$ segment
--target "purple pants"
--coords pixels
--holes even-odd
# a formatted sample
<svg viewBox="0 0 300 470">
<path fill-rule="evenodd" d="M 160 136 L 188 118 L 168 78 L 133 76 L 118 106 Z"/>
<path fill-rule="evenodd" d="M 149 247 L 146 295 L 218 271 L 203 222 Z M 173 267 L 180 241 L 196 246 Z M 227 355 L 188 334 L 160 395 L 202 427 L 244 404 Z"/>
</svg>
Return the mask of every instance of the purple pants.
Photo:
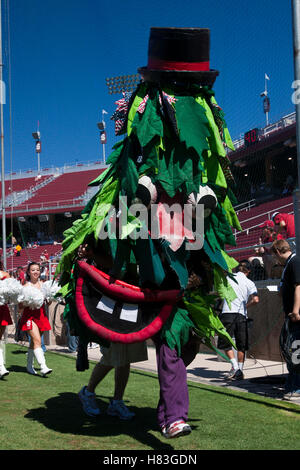
<svg viewBox="0 0 300 470">
<path fill-rule="evenodd" d="M 176 349 L 172 350 L 167 345 L 156 339 L 155 341 L 156 349 L 157 365 L 160 388 L 160 397 L 157 409 L 157 417 L 159 426 L 169 425 L 178 420 L 187 421 L 189 406 L 189 396 L 188 391 L 186 366 L 194 359 L 196 352 L 193 347 L 189 348 L 189 342 L 183 349 L 181 358 L 178 356 Z"/>
</svg>

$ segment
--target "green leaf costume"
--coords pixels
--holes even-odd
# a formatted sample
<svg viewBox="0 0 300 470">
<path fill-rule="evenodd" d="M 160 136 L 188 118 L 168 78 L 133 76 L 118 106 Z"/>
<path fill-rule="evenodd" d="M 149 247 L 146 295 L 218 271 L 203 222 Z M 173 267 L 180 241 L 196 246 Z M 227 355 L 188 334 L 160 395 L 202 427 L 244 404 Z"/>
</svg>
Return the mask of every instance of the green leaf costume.
<svg viewBox="0 0 300 470">
<path fill-rule="evenodd" d="M 108 160 L 108 168 L 97 178 L 91 182 L 90 186 L 99 186 L 99 190 L 83 210 L 81 217 L 64 233 L 63 254 L 55 276 L 60 276 L 61 292 L 68 304 L 64 314 L 78 335 L 88 339 L 88 333 L 77 319 L 74 297 L 76 282 L 76 259 L 79 247 L 87 241 L 93 240 L 95 247 L 110 254 L 113 260 L 112 271 L 116 277 L 130 278 L 132 266 L 136 268 L 139 274 L 138 283 L 140 287 L 150 286 L 156 289 L 167 289 L 176 286 L 185 293 L 181 303 L 175 306 L 171 315 L 160 331 L 170 348 L 176 348 L 180 356 L 182 346 L 187 342 L 191 328 L 209 346 L 213 348 L 212 339 L 216 334 L 226 337 L 233 346 L 234 344 L 214 311 L 215 296 L 211 295 L 212 290 L 229 302 L 236 296 L 225 277 L 238 263 L 225 252 L 226 245 L 236 245 L 232 229 L 240 230 L 240 224 L 233 208 L 234 198 L 234 183 L 225 147 L 233 148 L 222 110 L 218 106 L 211 88 L 194 83 L 187 89 L 177 84 L 166 85 L 149 82 L 142 82 L 131 97 L 126 116 L 125 138 L 115 146 Z M 157 204 L 165 196 L 184 205 L 191 194 L 197 195 L 202 188 L 210 188 L 216 197 L 216 206 L 204 220 L 204 242 L 198 250 L 188 250 L 189 239 L 185 238 L 179 248 L 174 251 L 169 240 L 164 237 L 153 238 L 152 228 L 147 227 L 147 220 L 143 220 L 130 211 L 132 204 L 141 200 L 139 193 L 139 179 L 146 175 L 157 191 Z M 111 221 L 113 215 L 119 211 L 126 217 L 122 227 L 122 236 L 118 237 Z M 201 288 L 187 290 L 190 273 L 195 272 L 202 281 Z M 132 235 L 144 230 L 147 236 L 142 238 Z M 104 230 L 109 236 L 105 240 L 99 236 Z M 153 204 L 153 200 L 147 207 L 149 216 Z"/>
</svg>

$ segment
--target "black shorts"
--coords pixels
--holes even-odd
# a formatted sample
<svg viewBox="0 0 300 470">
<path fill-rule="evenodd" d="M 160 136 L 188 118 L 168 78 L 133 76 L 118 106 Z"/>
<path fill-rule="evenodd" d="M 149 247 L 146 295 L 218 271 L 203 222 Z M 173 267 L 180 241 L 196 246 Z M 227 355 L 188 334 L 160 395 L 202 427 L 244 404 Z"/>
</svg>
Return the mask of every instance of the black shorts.
<svg viewBox="0 0 300 470">
<path fill-rule="evenodd" d="M 222 313 L 219 318 L 223 324 L 227 331 L 230 336 L 235 339 L 235 343 L 238 351 L 245 351 L 249 349 L 248 332 L 247 324 L 247 320 L 245 316 L 239 313 Z M 218 339 L 218 348 L 222 350 L 228 350 L 232 349 L 232 345 L 224 338 L 220 337 Z"/>
</svg>

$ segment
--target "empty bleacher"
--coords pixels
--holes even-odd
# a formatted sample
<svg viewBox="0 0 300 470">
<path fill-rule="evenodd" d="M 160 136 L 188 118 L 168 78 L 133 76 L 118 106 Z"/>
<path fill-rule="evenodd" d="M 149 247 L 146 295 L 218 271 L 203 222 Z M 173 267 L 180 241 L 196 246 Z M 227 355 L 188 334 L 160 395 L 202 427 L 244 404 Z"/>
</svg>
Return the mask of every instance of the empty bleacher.
<svg viewBox="0 0 300 470">
<path fill-rule="evenodd" d="M 23 212 L 28 214 L 31 210 L 37 212 L 40 208 L 41 211 L 47 212 L 47 208 L 57 211 L 62 207 L 65 210 L 74 206 L 83 207 L 85 204 L 83 197 L 88 188 L 88 184 L 98 176 L 103 170 L 102 168 L 88 170 L 82 169 L 82 171 L 72 171 L 60 174 L 47 184 L 33 192 L 31 196 L 25 201 L 14 206 L 14 211 L 19 213 Z M 25 182 L 18 180 L 14 180 L 18 182 L 18 188 L 25 187 Z M 41 178 L 46 178 L 50 176 L 44 176 Z M 31 181 L 26 180 L 30 185 Z"/>
<path fill-rule="evenodd" d="M 33 188 L 49 178 L 49 175 L 44 175 L 40 177 L 35 176 L 23 178 L 6 180 L 5 183 L 5 194 L 6 196 L 14 192 L 21 192 L 26 190 L 35 189 Z M 0 190 L 2 194 L 2 184 L 0 181 Z"/>
</svg>

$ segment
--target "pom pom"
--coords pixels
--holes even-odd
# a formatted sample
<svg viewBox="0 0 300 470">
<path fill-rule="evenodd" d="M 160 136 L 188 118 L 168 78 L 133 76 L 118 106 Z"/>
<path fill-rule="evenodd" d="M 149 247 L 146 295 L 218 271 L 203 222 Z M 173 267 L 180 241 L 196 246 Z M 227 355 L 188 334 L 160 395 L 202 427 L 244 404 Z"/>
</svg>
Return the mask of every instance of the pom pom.
<svg viewBox="0 0 300 470">
<path fill-rule="evenodd" d="M 56 300 L 55 296 L 60 289 L 60 288 L 59 284 L 55 281 L 54 281 L 48 280 L 50 281 L 45 281 L 42 286 L 42 290 L 44 297 L 45 300 L 49 302 Z"/>
<path fill-rule="evenodd" d="M 42 291 L 30 285 L 25 285 L 23 288 L 23 293 L 22 304 L 27 307 L 34 309 L 41 308 L 44 302 L 44 295 Z"/>
<path fill-rule="evenodd" d="M 0 303 L 1 305 L 8 304 L 17 304 L 21 301 L 19 297 L 22 297 L 23 288 L 20 282 L 17 280 L 13 278 L 7 278 L 0 282 Z"/>
</svg>

